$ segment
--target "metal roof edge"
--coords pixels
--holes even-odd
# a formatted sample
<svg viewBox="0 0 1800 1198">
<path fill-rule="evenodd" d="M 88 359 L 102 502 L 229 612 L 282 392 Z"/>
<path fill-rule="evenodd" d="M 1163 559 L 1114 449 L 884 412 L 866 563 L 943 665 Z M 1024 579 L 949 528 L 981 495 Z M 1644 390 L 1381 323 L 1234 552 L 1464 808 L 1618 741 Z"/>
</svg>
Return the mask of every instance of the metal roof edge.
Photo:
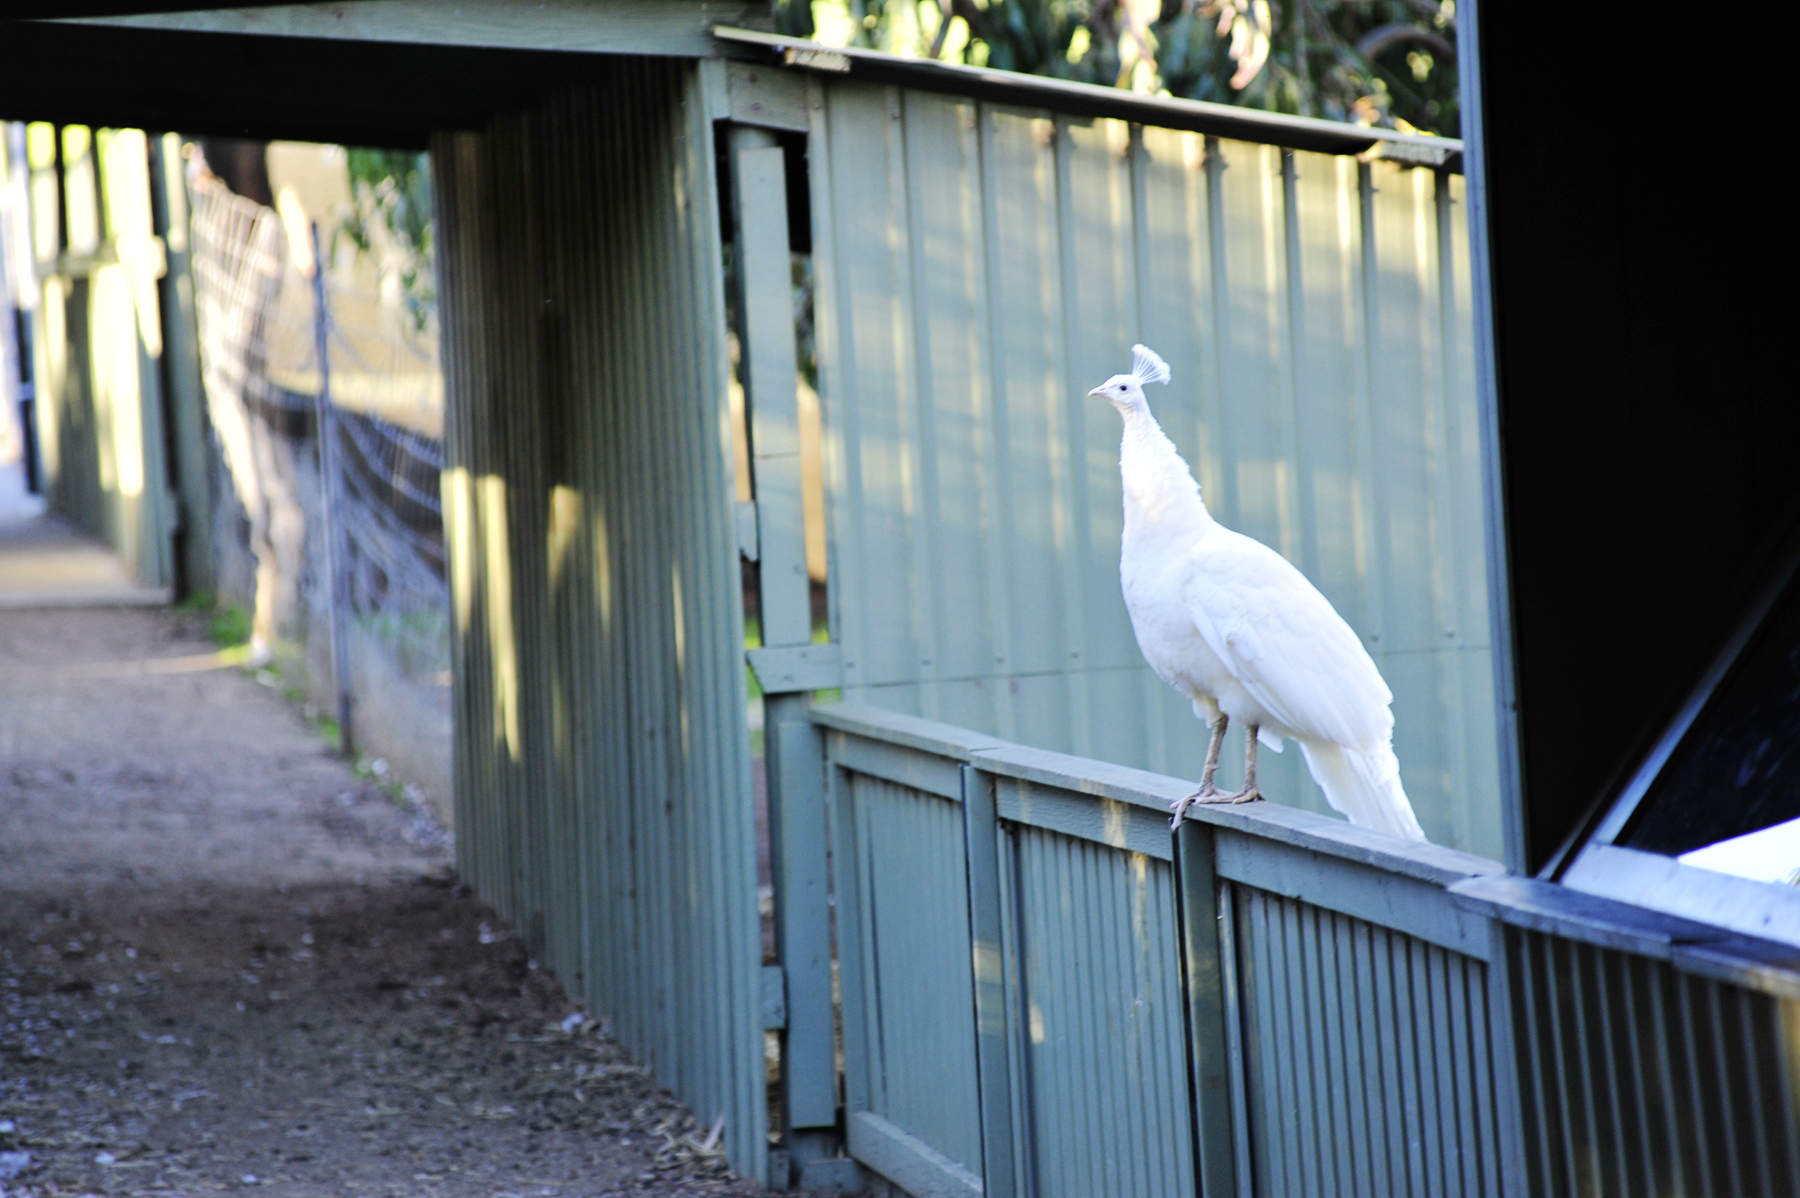
<svg viewBox="0 0 1800 1198">
<path fill-rule="evenodd" d="M 1270 112 L 1217 103 L 1151 95 L 1054 78 L 902 56 L 867 49 L 831 47 L 818 42 L 718 24 L 710 31 L 719 42 L 769 51 L 780 65 L 880 82 L 888 82 L 1084 116 L 1116 118 L 1142 124 L 1325 153 L 1361 155 L 1373 149 L 1383 159 L 1460 172 L 1463 141 Z"/>
</svg>

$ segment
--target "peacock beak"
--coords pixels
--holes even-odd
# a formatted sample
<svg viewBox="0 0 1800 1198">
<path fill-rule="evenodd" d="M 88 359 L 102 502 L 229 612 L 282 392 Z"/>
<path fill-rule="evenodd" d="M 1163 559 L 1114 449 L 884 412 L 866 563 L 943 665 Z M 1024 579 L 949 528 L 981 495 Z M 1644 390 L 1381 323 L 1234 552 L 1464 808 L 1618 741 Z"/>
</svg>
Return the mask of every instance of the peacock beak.
<svg viewBox="0 0 1800 1198">
<path fill-rule="evenodd" d="M 1104 386 L 1095 388 L 1086 393 L 1090 397 L 1106 397 L 1106 392 Z"/>
</svg>

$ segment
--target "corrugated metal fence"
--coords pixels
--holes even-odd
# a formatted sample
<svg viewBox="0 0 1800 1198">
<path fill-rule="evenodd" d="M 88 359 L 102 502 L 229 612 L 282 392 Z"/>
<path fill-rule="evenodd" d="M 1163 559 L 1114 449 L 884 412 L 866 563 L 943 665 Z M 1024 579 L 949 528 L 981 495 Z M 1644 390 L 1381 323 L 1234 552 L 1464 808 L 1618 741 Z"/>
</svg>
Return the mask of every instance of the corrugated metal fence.
<svg viewBox="0 0 1800 1198">
<path fill-rule="evenodd" d="M 1552 1198 L 1590 1194 L 1663 1194 L 1775 1196 L 1800 1192 L 1800 1003 L 1794 994 L 1730 984 L 1639 952 L 1567 940 L 1523 928 L 1508 928 L 1506 946 L 1519 1018 L 1514 1028 L 1521 1065 L 1520 1113 L 1527 1150 L 1524 1191 Z"/>
<path fill-rule="evenodd" d="M 710 130 L 692 64 L 620 60 L 605 85 L 497 122 L 481 133 L 440 136 L 431 147 L 440 208 L 448 408 L 444 488 L 454 627 L 458 860 L 463 871 L 529 939 L 535 953 L 612 1024 L 619 1038 L 707 1123 L 725 1116 L 724 1143 L 734 1168 L 758 1176 L 767 1153 L 752 795 L 730 471 L 724 296 Z"/>
<path fill-rule="evenodd" d="M 837 901 L 848 1138 L 851 1153 L 878 1174 L 876 1192 L 939 1196 L 1252 1195 L 1789 1195 L 1800 1185 L 1800 993 L 1791 969 L 1759 969 L 1753 942 L 1505 874 L 1497 863 L 1435 846 L 1410 844 L 1289 807 L 1206 808 L 1171 842 L 1165 810 L 1188 782 L 1021 746 L 849 701 L 814 710 L 825 737 Z"/>
<path fill-rule="evenodd" d="M 821 389 L 826 419 L 835 638 L 843 644 L 845 694 L 1033 745 L 1197 777 L 1207 739 L 1185 703 L 1143 665 L 1120 597 L 1116 563 L 1121 523 L 1117 415 L 1085 392 L 1129 363 L 1129 344 L 1142 339 L 1170 361 L 1175 382 L 1150 397 L 1161 422 L 1194 467 L 1215 516 L 1279 549 L 1313 579 L 1363 637 L 1395 693 L 1396 747 L 1421 824 L 1434 841 L 1497 857 L 1501 847 L 1462 176 L 925 93 L 835 80 L 816 85 L 810 136 Z M 1295 754 L 1265 760 L 1264 791 L 1323 812 L 1328 809 Z"/>
</svg>

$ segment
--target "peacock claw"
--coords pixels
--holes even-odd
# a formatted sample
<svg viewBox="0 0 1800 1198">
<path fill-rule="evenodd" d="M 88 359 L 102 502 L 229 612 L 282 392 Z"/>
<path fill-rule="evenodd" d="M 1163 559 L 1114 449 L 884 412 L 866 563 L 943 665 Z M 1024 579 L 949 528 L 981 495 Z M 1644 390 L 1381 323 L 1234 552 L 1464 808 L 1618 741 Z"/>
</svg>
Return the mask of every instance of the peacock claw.
<svg viewBox="0 0 1800 1198">
<path fill-rule="evenodd" d="M 1171 830 L 1178 828 L 1185 818 L 1188 809 L 1193 803 L 1215 801 L 1209 797 L 1218 793 L 1213 787 L 1205 786 L 1171 803 Z"/>
<path fill-rule="evenodd" d="M 1262 800 L 1263 797 L 1257 787 L 1251 786 L 1240 792 L 1229 794 L 1216 792 L 1212 795 L 1195 798 L 1197 802 L 1208 804 L 1224 804 L 1239 805 Z"/>
</svg>

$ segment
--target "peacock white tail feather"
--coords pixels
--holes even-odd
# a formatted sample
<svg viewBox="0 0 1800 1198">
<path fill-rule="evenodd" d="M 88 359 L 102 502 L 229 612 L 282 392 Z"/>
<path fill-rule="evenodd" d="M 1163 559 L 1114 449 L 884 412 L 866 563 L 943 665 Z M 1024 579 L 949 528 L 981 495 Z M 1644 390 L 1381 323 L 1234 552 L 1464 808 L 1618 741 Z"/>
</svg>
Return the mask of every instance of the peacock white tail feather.
<svg viewBox="0 0 1800 1198">
<path fill-rule="evenodd" d="M 1384 743 L 1351 749 L 1335 743 L 1303 740 L 1300 745 L 1312 776 L 1321 787 L 1332 807 L 1347 817 L 1351 823 L 1420 842 L 1426 839 L 1401 785 L 1397 759 L 1390 744 Z"/>
<path fill-rule="evenodd" d="M 1171 373 L 1165 361 L 1152 350 L 1141 344 L 1137 344 L 1132 347 L 1133 359 L 1133 368 L 1132 373 L 1142 386 L 1157 383 L 1167 384 L 1171 378 Z"/>
</svg>

